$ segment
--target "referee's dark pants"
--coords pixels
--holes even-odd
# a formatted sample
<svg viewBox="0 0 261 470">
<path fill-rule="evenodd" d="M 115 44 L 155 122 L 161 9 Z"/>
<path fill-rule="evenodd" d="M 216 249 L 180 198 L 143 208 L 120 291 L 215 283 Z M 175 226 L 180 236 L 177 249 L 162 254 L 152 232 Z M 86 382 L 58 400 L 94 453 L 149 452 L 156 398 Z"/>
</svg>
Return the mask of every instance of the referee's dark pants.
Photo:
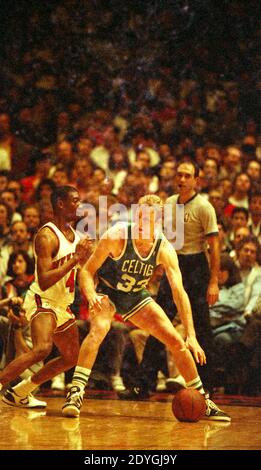
<svg viewBox="0 0 261 470">
<path fill-rule="evenodd" d="M 206 299 L 209 280 L 209 268 L 205 253 L 203 253 L 188 255 L 178 255 L 180 269 L 182 274 L 183 282 L 184 287 L 189 297 L 192 309 L 193 320 L 198 341 L 201 346 L 204 350 L 207 358 L 207 364 L 203 366 L 197 365 L 198 371 L 206 390 L 211 391 L 214 386 L 212 365 L 213 355 L 213 339 L 210 321 L 208 304 Z M 154 382 L 157 375 L 157 370 L 151 366 L 157 358 L 162 357 L 162 350 L 165 348 L 163 344 L 151 336 L 147 340 L 139 372 L 140 386 L 144 388 L 150 388 L 150 384 Z M 162 278 L 156 302 L 161 306 L 171 320 L 176 316 L 177 308 L 173 302 L 171 289 L 165 273 Z"/>
</svg>

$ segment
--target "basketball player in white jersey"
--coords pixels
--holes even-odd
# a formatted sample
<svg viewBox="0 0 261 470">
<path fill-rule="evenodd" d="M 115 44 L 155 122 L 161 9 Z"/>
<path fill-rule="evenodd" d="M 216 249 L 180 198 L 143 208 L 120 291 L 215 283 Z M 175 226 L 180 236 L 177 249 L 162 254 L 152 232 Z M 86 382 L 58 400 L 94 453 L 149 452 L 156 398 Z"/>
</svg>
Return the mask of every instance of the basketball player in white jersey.
<svg viewBox="0 0 261 470">
<path fill-rule="evenodd" d="M 35 255 L 36 261 L 35 280 L 26 295 L 24 305 L 26 317 L 31 324 L 31 332 L 33 347 L 30 351 L 23 354 L 10 363 L 0 374 L 0 388 L 16 378 L 26 369 L 36 363 L 45 359 L 51 351 L 54 343 L 60 352 L 60 356 L 47 362 L 42 369 L 28 379 L 24 380 L 14 387 L 6 390 L 1 401 L 9 405 L 30 408 L 46 408 L 46 403 L 38 400 L 32 396 L 31 392 L 44 382 L 75 365 L 78 356 L 79 346 L 78 331 L 74 316 L 69 307 L 74 299 L 74 284 L 77 267 L 81 267 L 86 261 L 91 253 L 91 240 L 85 239 L 80 241 L 78 236 L 71 226 L 71 222 L 76 221 L 76 212 L 80 202 L 79 195 L 76 189 L 70 186 L 62 186 L 53 191 L 51 198 L 54 214 L 54 222 L 49 222 L 39 229 L 35 241 Z"/>
</svg>

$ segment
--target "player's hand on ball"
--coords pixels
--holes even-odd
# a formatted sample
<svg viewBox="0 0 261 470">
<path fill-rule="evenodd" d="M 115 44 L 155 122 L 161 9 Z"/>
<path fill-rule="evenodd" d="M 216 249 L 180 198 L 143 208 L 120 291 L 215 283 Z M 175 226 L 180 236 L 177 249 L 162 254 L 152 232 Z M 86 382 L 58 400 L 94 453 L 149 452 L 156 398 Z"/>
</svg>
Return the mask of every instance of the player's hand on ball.
<svg viewBox="0 0 261 470">
<path fill-rule="evenodd" d="M 190 350 L 193 354 L 194 358 L 195 358 L 196 362 L 202 365 L 206 364 L 206 358 L 204 350 L 202 349 L 197 340 L 195 336 L 188 336 L 186 339 L 186 345 Z"/>
</svg>

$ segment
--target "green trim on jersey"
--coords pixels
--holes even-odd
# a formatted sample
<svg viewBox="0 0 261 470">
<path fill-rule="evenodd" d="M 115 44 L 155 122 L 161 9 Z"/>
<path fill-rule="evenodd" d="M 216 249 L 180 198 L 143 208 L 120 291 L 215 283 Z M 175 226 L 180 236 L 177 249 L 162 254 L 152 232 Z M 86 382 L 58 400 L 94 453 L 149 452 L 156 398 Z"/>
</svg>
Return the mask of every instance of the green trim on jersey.
<svg viewBox="0 0 261 470">
<path fill-rule="evenodd" d="M 163 237 L 161 233 L 157 236 L 149 253 L 146 257 L 142 257 L 138 252 L 135 242 L 132 238 L 132 224 L 127 224 L 126 228 L 128 236 L 122 253 L 118 258 L 108 257 L 98 271 L 99 281 L 97 292 L 107 294 L 115 306 L 117 313 L 122 314 L 124 318 L 133 314 L 145 305 L 153 300 L 146 288 L 147 285 L 158 263 L 157 259 Z"/>
<path fill-rule="evenodd" d="M 122 291 L 129 294 L 138 292 L 145 289 L 150 279 L 157 264 L 157 257 L 160 247 L 162 239 L 162 234 L 159 234 L 151 248 L 150 252 L 146 258 L 144 258 L 139 254 L 135 245 L 135 242 L 132 238 L 132 224 L 126 225 L 126 230 L 128 230 L 128 235 L 122 254 L 116 258 L 108 257 L 98 271 L 98 277 L 113 289 Z"/>
</svg>

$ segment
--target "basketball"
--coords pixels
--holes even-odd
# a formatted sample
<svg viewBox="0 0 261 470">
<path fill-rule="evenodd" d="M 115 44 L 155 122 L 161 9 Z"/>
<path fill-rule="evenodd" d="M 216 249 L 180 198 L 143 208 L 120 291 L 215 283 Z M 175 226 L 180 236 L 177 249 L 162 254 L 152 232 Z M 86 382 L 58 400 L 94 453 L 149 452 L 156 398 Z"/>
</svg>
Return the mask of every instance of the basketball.
<svg viewBox="0 0 261 470">
<path fill-rule="evenodd" d="M 172 408 L 174 416 L 180 421 L 187 422 L 196 422 L 202 417 L 203 417 L 206 411 L 206 405 L 204 396 L 196 390 L 192 389 L 182 389 L 176 393 L 173 399 L 172 404 Z"/>
</svg>

